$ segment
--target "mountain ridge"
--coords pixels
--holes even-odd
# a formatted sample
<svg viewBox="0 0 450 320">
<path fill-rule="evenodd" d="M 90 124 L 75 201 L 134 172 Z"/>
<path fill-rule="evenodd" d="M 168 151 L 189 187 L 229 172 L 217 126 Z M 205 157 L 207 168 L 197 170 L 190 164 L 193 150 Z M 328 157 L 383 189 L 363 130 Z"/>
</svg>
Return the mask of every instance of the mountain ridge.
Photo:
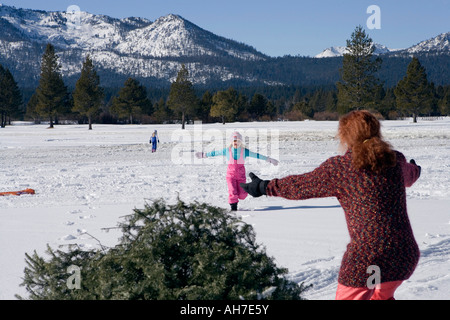
<svg viewBox="0 0 450 320">
<path fill-rule="evenodd" d="M 256 81 L 251 76 L 239 74 L 232 71 L 225 65 L 207 65 L 201 62 L 201 57 L 239 59 L 246 61 L 262 61 L 268 58 L 251 46 L 218 36 L 199 27 L 178 15 L 170 14 L 159 18 L 152 22 L 146 19 L 133 17 L 118 19 L 103 15 L 96 15 L 81 11 L 77 15 L 78 23 L 72 22 L 73 14 L 66 12 L 50 12 L 27 9 L 19 9 L 2 5 L 0 9 L 0 46 L 0 58 L 15 70 L 21 70 L 18 59 L 29 66 L 25 69 L 34 70 L 34 83 L 39 73 L 39 59 L 47 42 L 53 44 L 62 64 L 63 76 L 71 78 L 76 75 L 85 56 L 89 54 L 97 66 L 107 72 L 115 73 L 123 77 L 127 75 L 135 77 L 154 79 L 167 84 L 174 80 L 180 67 L 180 58 L 195 60 L 186 62 L 188 69 L 197 83 L 205 83 L 212 77 L 216 82 L 228 79 L 238 79 L 249 82 Z M 27 57 L 23 54 L 20 50 L 29 52 Z"/>
<path fill-rule="evenodd" d="M 47 43 L 52 43 L 60 59 L 62 73 L 69 85 L 73 85 L 79 75 L 85 56 L 89 54 L 100 75 L 104 86 L 120 87 L 126 78 L 133 77 L 143 81 L 147 84 L 165 88 L 174 81 L 181 64 L 185 64 L 194 84 L 204 86 L 247 85 L 255 86 L 274 85 L 303 85 L 332 84 L 338 79 L 339 57 L 332 58 L 325 60 L 312 57 L 269 57 L 249 45 L 225 38 L 205 30 L 177 14 L 169 14 L 152 21 L 144 18 L 132 17 L 120 19 L 81 11 L 77 13 L 24 9 L 0 5 L 0 64 L 9 68 L 22 87 L 32 87 L 37 85 L 40 72 L 40 61 Z M 439 54 L 449 55 L 448 36 L 442 38 L 442 49 Z M 447 69 L 434 73 L 439 77 L 438 82 L 448 83 Z M 428 52 L 439 45 L 439 39 L 428 39 Z M 417 47 L 413 52 L 403 52 L 403 56 L 422 53 Z M 384 57 L 392 52 L 380 52 Z M 379 45 L 380 50 L 390 50 L 384 47 Z M 391 82 L 399 81 L 397 75 Z"/>
<path fill-rule="evenodd" d="M 374 53 L 376 55 L 386 54 L 395 55 L 402 55 L 432 52 L 450 53 L 450 32 L 446 32 L 438 35 L 434 37 L 420 42 L 407 48 L 401 49 L 392 49 L 378 43 L 374 43 L 375 48 Z M 318 58 L 331 57 L 335 57 L 342 56 L 346 51 L 346 46 L 333 46 L 326 49 L 314 57 Z"/>
</svg>

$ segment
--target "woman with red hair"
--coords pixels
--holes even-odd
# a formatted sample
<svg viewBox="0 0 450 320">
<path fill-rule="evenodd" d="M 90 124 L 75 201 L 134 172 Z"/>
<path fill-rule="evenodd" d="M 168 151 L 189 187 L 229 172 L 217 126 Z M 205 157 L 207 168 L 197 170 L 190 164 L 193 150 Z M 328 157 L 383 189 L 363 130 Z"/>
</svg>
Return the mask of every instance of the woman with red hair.
<svg viewBox="0 0 450 320">
<path fill-rule="evenodd" d="M 421 168 L 412 160 L 408 163 L 404 155 L 394 150 L 381 136 L 379 121 L 368 111 L 351 111 L 339 120 L 338 134 L 341 144 L 346 150 L 344 155 L 331 157 L 314 170 L 308 173 L 277 179 L 263 181 L 250 172 L 252 182 L 240 185 L 251 195 L 257 197 L 262 195 L 275 196 L 296 200 L 326 197 L 337 197 L 345 213 L 350 240 L 343 257 L 339 274 L 336 299 L 393 299 L 394 292 L 400 284 L 411 276 L 418 262 L 420 254 L 410 223 L 407 212 L 405 187 L 409 187 L 419 178 Z M 375 287 L 368 283 L 374 266 L 379 272 L 380 280 Z"/>
</svg>

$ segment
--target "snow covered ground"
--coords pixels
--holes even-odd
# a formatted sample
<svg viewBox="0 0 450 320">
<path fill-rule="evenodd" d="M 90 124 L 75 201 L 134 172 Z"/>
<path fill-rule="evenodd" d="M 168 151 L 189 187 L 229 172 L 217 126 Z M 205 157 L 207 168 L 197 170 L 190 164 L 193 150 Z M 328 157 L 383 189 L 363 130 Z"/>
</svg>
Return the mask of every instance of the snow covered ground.
<svg viewBox="0 0 450 320">
<path fill-rule="evenodd" d="M 245 123 L 188 125 L 184 131 L 177 125 L 94 125 L 91 132 L 83 125 L 56 126 L 48 130 L 46 125 L 15 125 L 0 129 L 0 191 L 13 191 L 31 188 L 37 190 L 35 195 L 0 197 L 0 299 L 14 299 L 14 294 L 26 295 L 24 288 L 19 286 L 25 265 L 25 253 L 37 252 L 43 256 L 47 244 L 54 248 L 75 243 L 90 249 L 101 245 L 114 246 L 121 232 L 112 228 L 108 233 L 103 228 L 115 227 L 124 215 L 130 214 L 133 208 L 142 208 L 145 202 L 163 198 L 169 203 L 175 202 L 178 196 L 185 202 L 200 201 L 227 208 L 226 163 L 222 157 L 202 160 L 194 158 L 194 152 L 223 148 L 230 133 L 238 129 L 247 139 L 249 149 L 281 160 L 277 167 L 256 159 L 249 159 L 246 165 L 247 173 L 253 172 L 265 180 L 310 171 L 329 157 L 340 153 L 336 138 L 337 122 L 298 122 Z M 396 299 L 450 299 L 450 118 L 420 121 L 414 125 L 410 120 L 382 122 L 384 137 L 409 159 L 414 158 L 422 168 L 422 176 L 407 192 L 409 214 L 415 235 L 421 250 L 421 258 L 414 275 L 399 288 L 396 295 Z M 274 257 L 278 265 L 289 268 L 289 277 L 296 281 L 315 285 L 304 297 L 313 300 L 334 299 L 339 267 L 348 239 L 344 216 L 341 207 L 335 198 L 292 201 L 276 198 L 248 198 L 239 204 L 240 210 L 236 213 L 255 228 L 258 242 L 266 246 L 268 254 Z M 156 153 L 152 153 L 148 142 L 151 134 L 157 128 L 161 144 Z"/>
</svg>

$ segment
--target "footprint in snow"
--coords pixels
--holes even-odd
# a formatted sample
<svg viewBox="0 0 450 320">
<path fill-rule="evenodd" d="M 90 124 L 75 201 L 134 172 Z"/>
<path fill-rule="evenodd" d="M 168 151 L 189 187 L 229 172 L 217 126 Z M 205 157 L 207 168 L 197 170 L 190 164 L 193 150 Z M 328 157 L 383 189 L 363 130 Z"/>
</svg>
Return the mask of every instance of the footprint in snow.
<svg viewBox="0 0 450 320">
<path fill-rule="evenodd" d="M 87 232 L 87 230 L 83 229 L 77 229 L 77 234 L 80 235 L 81 235 Z"/>
<path fill-rule="evenodd" d="M 62 240 L 68 241 L 73 240 L 78 238 L 70 234 L 68 235 L 66 235 L 61 238 L 61 240 Z"/>
<path fill-rule="evenodd" d="M 82 212 L 82 210 L 78 209 L 74 210 L 68 211 L 68 213 L 73 214 L 77 214 Z"/>
<path fill-rule="evenodd" d="M 79 219 L 90 219 L 95 217 L 95 216 L 91 214 L 92 215 L 79 216 Z"/>
</svg>

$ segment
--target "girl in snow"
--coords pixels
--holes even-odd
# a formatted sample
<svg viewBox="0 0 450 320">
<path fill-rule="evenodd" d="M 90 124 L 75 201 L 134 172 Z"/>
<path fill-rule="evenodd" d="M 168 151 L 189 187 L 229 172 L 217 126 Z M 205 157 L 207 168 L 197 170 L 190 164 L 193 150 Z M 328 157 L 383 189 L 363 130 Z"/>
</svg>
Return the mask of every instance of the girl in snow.
<svg viewBox="0 0 450 320">
<path fill-rule="evenodd" d="M 217 156 L 226 156 L 228 163 L 226 178 L 229 196 L 228 200 L 232 211 L 236 211 L 237 209 L 238 201 L 246 198 L 248 194 L 241 188 L 240 183 L 246 183 L 245 165 L 244 167 L 245 158 L 251 157 L 264 160 L 274 165 L 278 165 L 278 161 L 269 157 L 251 151 L 244 146 L 242 139 L 242 135 L 236 131 L 230 136 L 230 145 L 222 150 L 209 152 L 210 153 L 197 152 L 196 154 L 197 158 L 205 158 Z"/>
<path fill-rule="evenodd" d="M 155 130 L 152 134 L 150 142 L 151 142 L 152 146 L 152 153 L 155 152 L 156 152 L 157 147 L 157 143 L 159 143 L 159 139 L 157 135 L 157 130 Z"/>
<path fill-rule="evenodd" d="M 380 123 L 372 114 L 366 111 L 353 111 L 341 118 L 339 122 L 338 135 L 342 146 L 346 148 L 345 155 L 331 157 L 314 170 L 306 174 L 288 176 L 284 178 L 263 181 L 250 172 L 252 182 L 240 185 L 254 197 L 264 195 L 281 197 L 296 200 L 325 197 L 336 197 L 344 210 L 350 237 L 350 242 L 343 257 L 339 274 L 336 299 L 370 299 L 377 300 L 394 299 L 394 292 L 402 282 L 411 276 L 419 260 L 419 249 L 414 237 L 407 212 L 405 187 L 409 187 L 419 178 L 421 169 L 412 159 L 408 164 L 403 154 L 392 149 L 390 145 L 381 138 Z M 373 288 L 371 274 L 374 270 L 379 270 L 381 281 Z"/>
</svg>

